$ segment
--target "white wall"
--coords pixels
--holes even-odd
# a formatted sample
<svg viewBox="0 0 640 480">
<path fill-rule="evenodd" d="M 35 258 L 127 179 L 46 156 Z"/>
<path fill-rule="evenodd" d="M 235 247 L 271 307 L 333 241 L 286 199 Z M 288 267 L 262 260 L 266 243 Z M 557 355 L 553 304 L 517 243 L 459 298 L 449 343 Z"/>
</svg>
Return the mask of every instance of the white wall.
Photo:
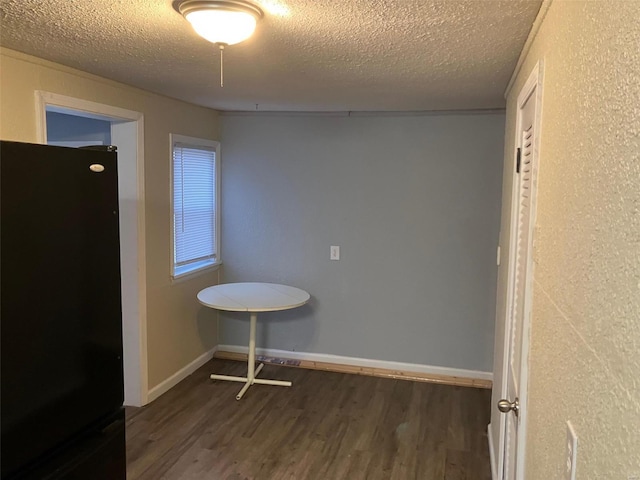
<svg viewBox="0 0 640 480">
<path fill-rule="evenodd" d="M 313 299 L 308 306 L 288 312 L 265 315 L 259 325 L 258 345 L 269 348 L 331 354 L 486 371 L 491 371 L 496 277 L 495 256 L 498 236 L 504 121 L 504 115 L 344 116 L 222 115 L 223 281 L 269 281 L 294 285 L 309 291 Z M 248 327 L 242 315 L 223 315 L 219 343 L 246 345 Z M 341 246 L 341 261 L 329 261 L 330 245 Z"/>
<path fill-rule="evenodd" d="M 566 455 L 566 420 L 572 421 L 578 437 L 577 480 L 640 478 L 640 249 L 640 1 L 573 1 L 553 0 L 508 96 L 503 223 L 503 246 L 507 246 L 517 96 L 534 65 L 542 59 L 544 68 L 537 218 L 534 233 L 534 290 L 531 334 L 529 400 L 525 479 L 539 480 L 564 478 Z M 498 317 L 504 319 L 506 275 L 501 271 Z"/>
</svg>

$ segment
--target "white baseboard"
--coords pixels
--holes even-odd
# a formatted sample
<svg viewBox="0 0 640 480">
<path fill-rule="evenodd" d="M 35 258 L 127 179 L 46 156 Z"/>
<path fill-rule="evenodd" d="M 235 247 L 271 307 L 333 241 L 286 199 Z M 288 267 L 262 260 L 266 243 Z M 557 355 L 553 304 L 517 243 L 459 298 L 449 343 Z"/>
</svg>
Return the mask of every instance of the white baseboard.
<svg viewBox="0 0 640 480">
<path fill-rule="evenodd" d="M 492 432 L 491 424 L 489 424 L 487 428 L 488 428 L 488 443 L 490 458 L 490 462 L 492 478 L 494 480 L 498 480 L 497 472 L 497 468 L 494 447 L 494 442 Z"/>
<path fill-rule="evenodd" d="M 289 351 L 274 349 L 256 348 L 256 354 L 271 357 L 321 362 L 361 367 L 375 368 L 408 372 L 474 379 L 492 381 L 492 372 L 479 371 L 445 367 L 389 361 L 368 359 L 328 354 Z M 228 345 L 217 345 L 217 351 L 248 354 L 248 346 Z"/>
<path fill-rule="evenodd" d="M 194 372 L 203 365 L 212 359 L 214 354 L 219 348 L 215 347 L 207 352 L 206 352 L 159 384 L 150 389 L 148 393 L 148 403 L 153 401 L 165 393 Z"/>
</svg>

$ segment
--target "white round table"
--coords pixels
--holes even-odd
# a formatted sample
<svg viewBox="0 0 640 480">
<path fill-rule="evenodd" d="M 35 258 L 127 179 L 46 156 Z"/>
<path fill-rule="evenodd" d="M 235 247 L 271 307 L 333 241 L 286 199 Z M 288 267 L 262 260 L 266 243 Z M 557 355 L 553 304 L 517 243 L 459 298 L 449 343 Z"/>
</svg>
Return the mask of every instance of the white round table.
<svg viewBox="0 0 640 480">
<path fill-rule="evenodd" d="M 247 376 L 241 377 L 212 374 L 210 379 L 240 382 L 246 383 L 235 398 L 239 401 L 252 384 L 262 384 L 282 386 L 291 386 L 291 382 L 255 378 L 264 366 L 263 362 L 255 369 L 255 345 L 257 314 L 259 312 L 279 311 L 291 309 L 304 305 L 310 299 L 310 295 L 305 291 L 294 287 L 278 284 L 249 282 L 251 283 L 233 283 L 217 285 L 203 289 L 198 293 L 197 298 L 202 305 L 219 310 L 250 313 L 250 329 Z"/>
</svg>

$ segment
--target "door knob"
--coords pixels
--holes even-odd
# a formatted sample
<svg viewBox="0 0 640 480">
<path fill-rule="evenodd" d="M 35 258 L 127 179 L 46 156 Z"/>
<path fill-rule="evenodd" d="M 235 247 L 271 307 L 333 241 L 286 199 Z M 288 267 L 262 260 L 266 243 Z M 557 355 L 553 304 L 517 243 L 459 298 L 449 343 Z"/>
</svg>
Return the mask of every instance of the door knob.
<svg viewBox="0 0 640 480">
<path fill-rule="evenodd" d="M 498 402 L 498 407 L 499 411 L 503 413 L 507 413 L 513 411 L 517 417 L 519 413 L 519 400 L 520 399 L 516 398 L 513 403 L 506 399 L 503 399 Z"/>
</svg>

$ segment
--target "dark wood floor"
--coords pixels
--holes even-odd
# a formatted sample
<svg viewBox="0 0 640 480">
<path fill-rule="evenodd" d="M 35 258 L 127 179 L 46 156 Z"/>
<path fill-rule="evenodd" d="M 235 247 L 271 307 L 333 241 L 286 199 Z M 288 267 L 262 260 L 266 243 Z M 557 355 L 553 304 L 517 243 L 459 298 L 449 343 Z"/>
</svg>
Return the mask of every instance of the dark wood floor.
<svg viewBox="0 0 640 480">
<path fill-rule="evenodd" d="M 253 385 L 240 402 L 234 399 L 242 384 L 230 382 L 211 381 L 207 376 L 213 372 L 242 376 L 247 364 L 214 359 L 150 405 L 143 408 L 127 410 L 127 432 L 128 480 L 199 479 L 269 479 L 322 480 L 353 479 L 491 480 L 486 432 L 490 410 L 490 390 L 485 390 L 266 365 L 260 377 L 294 381 L 292 387 Z"/>
</svg>

